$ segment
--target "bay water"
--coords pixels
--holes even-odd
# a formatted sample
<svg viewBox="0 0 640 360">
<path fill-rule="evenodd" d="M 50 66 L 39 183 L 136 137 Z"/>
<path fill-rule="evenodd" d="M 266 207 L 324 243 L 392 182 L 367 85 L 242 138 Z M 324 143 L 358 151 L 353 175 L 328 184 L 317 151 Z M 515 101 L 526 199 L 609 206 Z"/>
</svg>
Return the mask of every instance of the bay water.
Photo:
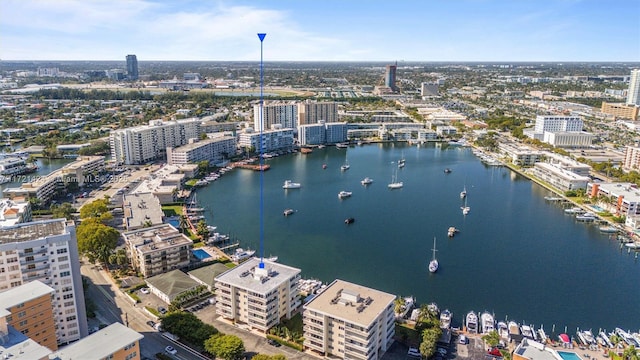
<svg viewBox="0 0 640 360">
<path fill-rule="evenodd" d="M 544 327 L 548 334 L 580 329 L 612 329 L 617 327 L 638 331 L 640 326 L 640 260 L 623 250 L 615 239 L 599 232 L 598 226 L 577 222 L 574 217 L 565 214 L 561 205 L 545 201 L 547 190 L 505 168 L 485 165 L 467 148 L 430 145 L 415 146 L 388 143 L 338 149 L 331 146 L 308 154 L 293 154 L 266 160 L 272 169 L 263 173 L 238 168 L 198 191 L 198 203 L 208 209 L 206 221 L 239 241 L 242 247 L 258 250 L 263 239 L 263 256 L 277 255 L 280 263 L 300 268 L 304 278 L 316 278 L 328 283 L 338 278 L 402 296 L 415 296 L 419 303 L 437 303 L 441 309 L 449 308 L 454 314 L 454 325 L 460 326 L 468 311 L 490 311 L 498 321 L 506 319 Z M 436 274 L 428 273 L 427 264 L 431 260 L 434 236 L 440 268 Z M 466 187 L 467 204 L 471 209 L 468 215 L 462 215 L 460 193 Z M 397 171 L 397 179 L 405 184 L 402 189 L 390 190 L 387 186 Z M 283 190 L 284 180 L 302 183 L 300 189 Z M 452 239 L 446 236 L 450 225 L 460 230 Z M 342 190 L 351 191 L 353 196 L 340 200 L 337 195 Z M 366 177 L 373 178 L 373 184 L 365 187 L 359 182 Z M 406 159 L 406 167 L 398 169 L 397 163 L 400 158 Z M 295 209 L 294 215 L 282 216 L 286 208 Z M 340 171 L 340 165 L 350 164 L 350 170 Z M 348 226 L 344 221 L 349 216 L 356 220 Z"/>
</svg>

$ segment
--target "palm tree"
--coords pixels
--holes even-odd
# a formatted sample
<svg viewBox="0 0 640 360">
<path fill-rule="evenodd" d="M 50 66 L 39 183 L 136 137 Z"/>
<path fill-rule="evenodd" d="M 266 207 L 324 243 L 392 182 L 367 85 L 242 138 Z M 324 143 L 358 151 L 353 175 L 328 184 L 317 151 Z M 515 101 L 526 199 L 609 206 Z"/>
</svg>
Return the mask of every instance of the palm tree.
<svg viewBox="0 0 640 360">
<path fill-rule="evenodd" d="M 640 352 L 635 348 L 636 347 L 632 345 L 628 347 L 623 351 L 622 358 L 626 360 L 640 360 Z"/>
<path fill-rule="evenodd" d="M 404 298 L 399 295 L 398 295 L 394 302 L 394 311 L 396 314 L 400 314 L 404 309 L 406 305 L 406 302 Z"/>
</svg>

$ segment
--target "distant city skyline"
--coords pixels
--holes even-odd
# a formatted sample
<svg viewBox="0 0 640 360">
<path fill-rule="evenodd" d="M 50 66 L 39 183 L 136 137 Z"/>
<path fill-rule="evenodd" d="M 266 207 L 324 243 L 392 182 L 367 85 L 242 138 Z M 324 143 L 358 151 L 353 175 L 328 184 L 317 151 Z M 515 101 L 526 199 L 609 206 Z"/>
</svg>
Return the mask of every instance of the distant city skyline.
<svg viewBox="0 0 640 360">
<path fill-rule="evenodd" d="M 237 1 L 117 0 L 65 0 L 57 1 L 35 0 L 2 0 L 0 4 L 0 60 L 123 60 L 127 54 L 136 54 L 139 61 L 251 61 L 261 58 L 257 32 L 267 32 L 264 47 L 264 61 L 505 61 L 546 61 L 559 62 L 582 61 L 607 61 L 640 62 L 640 0 L 543 0 L 539 1 L 483 0 L 429 1 L 416 0 L 386 1 L 377 0 L 363 1 L 300 1 L 292 0 L 270 1 L 244 0 Z"/>
</svg>

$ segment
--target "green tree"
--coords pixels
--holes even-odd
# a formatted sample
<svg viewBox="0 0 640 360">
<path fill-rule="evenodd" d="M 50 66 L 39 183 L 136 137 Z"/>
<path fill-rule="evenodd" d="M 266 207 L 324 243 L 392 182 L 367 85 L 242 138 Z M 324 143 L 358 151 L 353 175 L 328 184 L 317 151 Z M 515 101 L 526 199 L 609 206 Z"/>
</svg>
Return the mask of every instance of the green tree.
<svg viewBox="0 0 640 360">
<path fill-rule="evenodd" d="M 402 296 L 398 295 L 394 302 L 394 312 L 397 313 L 397 314 L 402 312 L 406 304 L 406 302 L 404 298 Z"/>
<path fill-rule="evenodd" d="M 65 218 L 69 220 L 73 218 L 72 214 L 77 210 L 69 203 L 65 202 L 59 205 L 57 204 L 51 205 L 50 209 L 54 218 Z"/>
<path fill-rule="evenodd" d="M 210 165 L 208 160 L 204 160 L 197 163 L 198 171 L 201 174 L 208 172 L 209 166 Z"/>
<path fill-rule="evenodd" d="M 491 347 L 494 347 L 499 344 L 500 340 L 500 336 L 496 330 L 494 330 L 490 332 L 489 333 L 482 336 L 482 340 L 486 343 Z"/>
<path fill-rule="evenodd" d="M 208 229 L 206 221 L 202 220 L 201 220 L 197 223 L 196 230 L 197 234 L 204 240 L 206 241 L 209 237 L 209 229 Z"/>
<path fill-rule="evenodd" d="M 632 345 L 628 347 L 623 351 L 622 358 L 626 360 L 639 360 L 640 358 L 640 352 L 635 348 L 636 347 Z"/>
<path fill-rule="evenodd" d="M 175 312 L 171 312 L 162 319 L 162 327 L 167 331 L 195 344 L 201 345 L 205 343 L 205 341 L 218 333 L 217 329 L 211 325 L 204 323 L 193 314 L 191 313 L 177 311 Z"/>
<path fill-rule="evenodd" d="M 112 214 L 108 211 L 108 201 L 104 199 L 99 199 L 92 202 L 83 205 L 80 211 L 80 218 L 84 220 L 85 219 L 97 219 L 104 224 L 113 218 Z"/>
<path fill-rule="evenodd" d="M 234 335 L 222 335 L 218 336 L 214 336 L 206 340 L 204 344 L 205 350 L 211 354 L 226 360 L 232 360 L 239 359 L 243 354 L 245 350 L 244 344 L 240 338 Z"/>
<path fill-rule="evenodd" d="M 78 225 L 76 233 L 78 244 L 78 249 L 81 255 L 87 256 L 91 263 L 100 262 L 105 264 L 109 263 L 109 258 L 116 247 L 120 234 L 116 229 L 103 224 L 97 219 L 86 219 Z"/>
<path fill-rule="evenodd" d="M 438 327 L 432 327 L 423 330 L 422 335 L 422 341 L 419 347 L 420 352 L 423 356 L 430 357 L 435 353 L 436 349 L 437 342 L 442 334 L 442 330 Z"/>
</svg>

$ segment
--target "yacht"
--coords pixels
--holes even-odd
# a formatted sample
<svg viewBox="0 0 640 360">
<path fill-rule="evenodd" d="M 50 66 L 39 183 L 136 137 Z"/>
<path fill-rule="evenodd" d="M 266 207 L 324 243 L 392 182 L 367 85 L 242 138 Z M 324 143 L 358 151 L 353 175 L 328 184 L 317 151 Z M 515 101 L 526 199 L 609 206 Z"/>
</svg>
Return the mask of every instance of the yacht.
<svg viewBox="0 0 640 360">
<path fill-rule="evenodd" d="M 586 211 L 579 207 L 574 207 L 572 208 L 566 209 L 563 211 L 567 214 L 582 214 Z"/>
<path fill-rule="evenodd" d="M 459 231 L 459 230 L 454 227 L 449 227 L 448 232 L 448 237 L 454 237 L 455 233 Z"/>
<path fill-rule="evenodd" d="M 231 260 L 235 262 L 237 262 L 248 259 L 249 258 L 255 254 L 255 250 L 244 250 L 243 248 L 239 248 L 237 249 L 236 249 L 234 254 L 231 256 Z"/>
<path fill-rule="evenodd" d="M 195 184 L 193 185 L 197 187 L 201 186 L 205 186 L 209 184 L 209 182 L 208 181 L 204 179 L 199 179 L 201 180 L 197 180 Z"/>
<path fill-rule="evenodd" d="M 466 315 L 466 320 L 465 324 L 467 329 L 467 332 L 470 333 L 477 334 L 478 332 L 478 318 L 476 313 L 472 311 Z"/>
<path fill-rule="evenodd" d="M 603 233 L 614 234 L 618 232 L 618 230 L 616 227 L 612 226 L 600 226 L 599 229 L 599 231 Z"/>
<path fill-rule="evenodd" d="M 463 199 L 465 198 L 467 194 L 466 187 L 463 188 L 463 191 L 460 192 L 460 198 Z"/>
<path fill-rule="evenodd" d="M 427 305 L 427 309 L 429 312 L 429 313 L 437 316 L 440 315 L 440 311 L 438 305 L 434 302 L 431 303 Z"/>
<path fill-rule="evenodd" d="M 508 331 L 510 335 L 520 335 L 520 329 L 519 325 L 515 322 L 514 321 L 510 321 L 508 324 Z"/>
<path fill-rule="evenodd" d="M 451 173 L 453 171 L 449 168 L 445 168 L 447 169 L 444 169 L 444 173 L 447 174 Z"/>
<path fill-rule="evenodd" d="M 278 256 L 271 256 L 267 258 L 264 259 L 271 262 L 277 262 L 278 258 Z"/>
<path fill-rule="evenodd" d="M 443 329 L 448 329 L 450 328 L 453 315 L 448 309 L 445 309 L 440 315 L 440 327 Z"/>
<path fill-rule="evenodd" d="M 482 333 L 487 334 L 495 330 L 495 323 L 493 315 L 487 312 L 485 312 L 481 314 L 481 327 Z"/>
<path fill-rule="evenodd" d="M 356 220 L 352 217 L 350 217 L 344 220 L 345 224 L 349 225 L 350 224 L 354 223 L 355 221 Z"/>
<path fill-rule="evenodd" d="M 369 178 L 370 177 L 365 177 L 362 181 L 361 179 L 361 184 L 366 186 L 367 185 L 371 184 L 372 182 L 373 184 L 373 179 Z"/>
<path fill-rule="evenodd" d="M 290 215 L 294 213 L 294 210 L 289 208 L 290 209 L 285 209 L 283 213 L 284 216 L 286 216 Z"/>
<path fill-rule="evenodd" d="M 349 169 L 350 167 L 350 166 L 347 159 L 345 159 L 345 163 L 342 165 L 341 165 L 340 169 L 341 171 L 345 171 Z"/>
<path fill-rule="evenodd" d="M 340 191 L 338 194 L 338 198 L 342 199 L 350 197 L 352 194 L 352 192 L 346 191 Z"/>
<path fill-rule="evenodd" d="M 634 250 L 640 250 L 640 242 L 630 242 L 623 244 L 628 248 Z"/>
<path fill-rule="evenodd" d="M 509 339 L 509 330 L 507 324 L 503 321 L 499 321 L 497 324 L 497 330 L 499 335 L 502 339 L 507 340 Z"/>
<path fill-rule="evenodd" d="M 470 211 L 470 207 L 468 206 L 463 206 L 465 207 L 461 207 L 461 208 L 463 215 L 467 215 Z"/>
<path fill-rule="evenodd" d="M 534 334 L 532 328 L 528 325 L 523 324 L 520 328 L 521 334 L 525 337 L 527 337 L 531 339 L 534 339 Z"/>
<path fill-rule="evenodd" d="M 301 185 L 302 184 L 293 182 L 290 180 L 286 180 L 283 185 L 283 189 L 297 189 L 301 187 Z"/>
<path fill-rule="evenodd" d="M 434 237 L 433 253 L 432 260 L 429 262 L 428 269 L 431 273 L 434 273 L 438 270 L 439 266 L 438 260 L 436 258 L 436 238 Z"/>
<path fill-rule="evenodd" d="M 586 213 L 579 215 L 578 215 L 574 218 L 578 221 L 590 222 L 595 220 L 597 217 L 594 213 L 590 212 L 586 212 Z"/>
</svg>

